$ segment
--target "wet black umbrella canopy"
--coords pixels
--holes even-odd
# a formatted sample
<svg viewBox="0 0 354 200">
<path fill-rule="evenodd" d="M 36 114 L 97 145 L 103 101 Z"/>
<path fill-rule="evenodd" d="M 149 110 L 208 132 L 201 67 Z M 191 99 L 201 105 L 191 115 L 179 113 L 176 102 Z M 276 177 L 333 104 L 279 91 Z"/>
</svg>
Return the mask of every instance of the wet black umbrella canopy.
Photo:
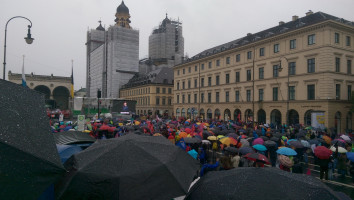
<svg viewBox="0 0 354 200">
<path fill-rule="evenodd" d="M 64 165 L 69 171 L 66 175 L 56 186 L 56 195 L 58 199 L 169 199 L 187 194 L 190 183 L 191 183 L 199 168 L 199 163 L 184 151 L 174 145 L 164 137 L 155 137 L 133 134 L 129 134 L 118 138 L 98 141 L 87 149 L 71 157 Z"/>
<path fill-rule="evenodd" d="M 56 147 L 53 136 L 50 130 L 49 121 L 46 115 L 44 96 L 35 91 L 7 81 L 0 80 L 0 86 L 1 90 L 0 95 L 0 181 L 0 199 L 36 199 L 41 195 L 43 191 L 61 176 L 65 171 L 61 163 Z"/>
<path fill-rule="evenodd" d="M 196 199 L 209 200 L 221 199 L 238 200 L 250 199 L 255 200 L 263 200 L 265 199 L 280 200 L 288 199 L 295 200 L 303 199 L 301 200 L 329 199 L 340 199 L 335 192 L 319 180 L 311 176 L 303 174 L 295 174 L 283 171 L 276 168 L 251 168 L 240 168 L 224 171 L 210 172 L 200 179 L 190 190 L 185 199 L 190 200 Z"/>
</svg>

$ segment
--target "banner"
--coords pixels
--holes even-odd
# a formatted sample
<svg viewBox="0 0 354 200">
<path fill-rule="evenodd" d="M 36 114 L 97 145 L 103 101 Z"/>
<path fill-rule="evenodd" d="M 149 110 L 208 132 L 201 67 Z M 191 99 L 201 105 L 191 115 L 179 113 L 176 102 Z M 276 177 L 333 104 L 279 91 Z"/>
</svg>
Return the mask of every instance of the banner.
<svg viewBox="0 0 354 200">
<path fill-rule="evenodd" d="M 85 117 L 85 115 L 78 115 L 78 121 L 77 119 L 78 129 L 76 130 L 80 131 L 84 131 L 86 122 Z"/>
</svg>

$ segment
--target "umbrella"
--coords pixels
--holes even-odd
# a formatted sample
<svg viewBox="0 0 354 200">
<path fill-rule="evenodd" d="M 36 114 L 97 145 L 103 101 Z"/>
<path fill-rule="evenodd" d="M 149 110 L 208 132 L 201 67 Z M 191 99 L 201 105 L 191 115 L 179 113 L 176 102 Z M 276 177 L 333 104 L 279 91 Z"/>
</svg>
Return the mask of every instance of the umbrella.
<svg viewBox="0 0 354 200">
<path fill-rule="evenodd" d="M 278 159 L 281 164 L 289 168 L 291 168 L 294 164 L 292 160 L 290 160 L 290 158 L 284 155 L 278 155 Z"/>
<path fill-rule="evenodd" d="M 327 144 L 331 144 L 332 139 L 328 136 L 324 135 L 322 138 Z"/>
<path fill-rule="evenodd" d="M 266 136 L 260 136 L 260 139 L 261 137 L 264 141 L 268 141 L 270 139 Z"/>
<path fill-rule="evenodd" d="M 200 143 L 203 141 L 198 138 L 194 137 L 186 137 L 185 139 L 184 137 L 184 142 L 188 144 L 195 144 Z"/>
<path fill-rule="evenodd" d="M 219 139 L 215 136 L 210 136 L 206 139 L 213 141 L 215 141 Z"/>
<path fill-rule="evenodd" d="M 345 148 L 346 144 L 346 141 L 345 141 L 341 139 L 335 139 L 330 143 L 334 145 L 337 144 L 337 145 Z"/>
<path fill-rule="evenodd" d="M 82 148 L 78 146 L 74 145 L 61 145 L 57 144 L 57 149 L 62 162 L 63 163 L 74 154 L 78 153 L 83 150 L 82 149 Z"/>
<path fill-rule="evenodd" d="M 271 140 L 266 141 L 264 142 L 264 146 L 268 148 L 272 147 L 276 147 L 277 144 L 275 144 L 277 143 Z"/>
<path fill-rule="evenodd" d="M 285 147 L 278 149 L 276 152 L 279 154 L 289 156 L 293 156 L 297 155 L 297 152 L 296 151 L 292 149 L 287 147 Z"/>
<path fill-rule="evenodd" d="M 349 136 L 345 135 L 341 135 L 340 137 L 347 142 L 351 142 L 351 140 Z"/>
<path fill-rule="evenodd" d="M 298 149 L 300 148 L 304 148 L 304 146 L 301 142 L 296 140 L 297 141 L 291 141 L 289 142 L 290 146 L 294 147 Z"/>
<path fill-rule="evenodd" d="M 231 137 L 237 140 L 239 136 L 235 133 L 230 133 L 226 135 L 229 137 Z"/>
<path fill-rule="evenodd" d="M 71 157 L 65 164 L 68 171 L 56 186 L 56 198 L 59 199 L 163 199 L 169 199 L 180 196 L 185 195 L 199 167 L 199 162 L 178 147 L 174 145 L 164 137 L 153 137 L 133 134 L 129 134 L 122 137 L 98 141 L 87 149 Z"/>
<path fill-rule="evenodd" d="M 250 147 L 242 147 L 240 148 L 239 149 L 239 153 L 243 155 L 247 155 L 245 154 L 253 152 L 255 151 Z"/>
<path fill-rule="evenodd" d="M 208 140 L 202 140 L 202 143 L 205 144 L 210 144 L 212 143 Z"/>
<path fill-rule="evenodd" d="M 276 142 L 280 141 L 279 140 L 279 138 L 277 137 L 271 137 L 270 140 Z"/>
<path fill-rule="evenodd" d="M 347 153 L 348 152 L 345 148 L 338 146 L 338 152 L 341 153 Z M 336 147 L 335 146 L 331 146 L 330 150 L 333 152 L 336 152 Z"/>
<path fill-rule="evenodd" d="M 271 167 L 261 168 L 243 167 L 230 170 L 218 171 L 213 171 L 209 172 L 204 176 L 195 184 L 191 188 L 185 199 L 188 200 L 200 199 L 207 200 L 224 199 L 235 200 L 250 199 L 254 200 L 273 199 L 331 199 L 338 200 L 340 199 L 332 189 L 331 189 L 322 182 L 314 177 L 303 174 L 296 174 L 287 172 Z"/>
<path fill-rule="evenodd" d="M 267 149 L 264 145 L 258 144 L 254 145 L 253 144 L 253 148 L 259 151 L 266 151 Z"/>
<path fill-rule="evenodd" d="M 219 141 L 223 144 L 228 145 L 226 146 L 230 146 L 230 144 L 236 145 L 238 143 L 237 140 L 233 139 L 235 138 L 229 137 L 222 137 L 224 138 L 220 138 Z"/>
<path fill-rule="evenodd" d="M 0 80 L 0 86 L 1 90 L 0 95 L 0 152 L 0 193 L 1 199 L 36 199 L 53 183 L 65 172 L 54 142 L 44 104 L 45 100 L 44 95 L 38 92 L 4 80 Z"/>
<path fill-rule="evenodd" d="M 233 147 L 226 147 L 225 150 L 232 153 L 238 153 L 239 151 L 237 148 Z"/>
<path fill-rule="evenodd" d="M 329 159 L 332 154 L 332 151 L 329 149 L 323 146 L 319 146 L 315 148 L 314 151 L 315 155 L 320 159 Z"/>
<path fill-rule="evenodd" d="M 159 133 L 154 133 L 153 136 L 163 136 Z"/>
<path fill-rule="evenodd" d="M 309 142 L 305 140 L 302 140 L 300 141 L 303 146 L 307 148 L 310 148 L 311 146 Z"/>
<path fill-rule="evenodd" d="M 187 153 L 195 159 L 197 159 L 198 155 L 198 153 L 193 149 L 187 152 Z"/>
<path fill-rule="evenodd" d="M 315 139 L 311 139 L 313 140 L 308 140 L 308 143 L 311 144 L 319 145 L 320 143 L 321 142 Z"/>
<path fill-rule="evenodd" d="M 259 144 L 263 145 L 264 144 L 264 140 L 261 138 L 257 138 L 253 141 L 253 145 Z"/>
<path fill-rule="evenodd" d="M 249 153 L 243 156 L 246 157 L 244 158 L 257 162 L 264 162 L 266 164 L 270 164 L 270 163 L 267 157 L 262 154 L 258 153 Z"/>
<path fill-rule="evenodd" d="M 68 132 L 63 132 L 53 133 L 54 139 L 56 144 L 67 145 L 71 144 L 86 143 L 94 143 L 96 140 L 86 133 L 78 131 L 66 131 Z"/>
<path fill-rule="evenodd" d="M 177 135 L 181 138 L 184 138 L 188 136 L 189 135 L 185 132 L 181 132 Z"/>
<path fill-rule="evenodd" d="M 352 162 L 354 162 L 354 152 L 347 152 L 346 154 L 348 159 Z"/>
<path fill-rule="evenodd" d="M 241 139 L 240 142 L 242 143 L 242 147 L 246 147 L 250 146 L 250 145 L 249 141 L 245 139 Z"/>
</svg>

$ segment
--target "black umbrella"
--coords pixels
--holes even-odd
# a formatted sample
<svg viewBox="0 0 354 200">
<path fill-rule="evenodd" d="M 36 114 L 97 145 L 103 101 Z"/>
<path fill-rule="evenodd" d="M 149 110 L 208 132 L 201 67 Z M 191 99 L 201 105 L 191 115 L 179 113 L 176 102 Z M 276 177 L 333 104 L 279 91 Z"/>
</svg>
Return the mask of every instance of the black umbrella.
<svg viewBox="0 0 354 200">
<path fill-rule="evenodd" d="M 237 140 L 239 136 L 235 133 L 230 133 L 226 135 L 229 137 L 231 137 Z"/>
<path fill-rule="evenodd" d="M 52 135 L 50 129 L 48 117 L 46 115 L 45 104 L 45 100 L 43 95 L 35 91 L 7 81 L 0 80 L 0 86 L 1 90 L 0 95 L 0 181 L 0 199 L 37 199 L 43 192 L 47 188 L 61 176 L 65 172 L 63 167 Z"/>
<path fill-rule="evenodd" d="M 199 163 L 184 151 L 174 145 L 164 137 L 154 137 L 132 134 L 108 140 L 104 140 L 98 141 L 86 150 L 72 156 L 65 164 L 68 172 L 56 187 L 56 195 L 58 199 L 169 199 L 180 196 L 185 195 L 199 167 Z"/>
<path fill-rule="evenodd" d="M 320 144 L 320 141 L 319 141 L 315 139 L 312 139 L 307 141 L 311 144 L 316 144 L 316 145 Z"/>
<path fill-rule="evenodd" d="M 277 143 L 271 140 L 266 140 L 268 141 L 265 141 L 263 145 L 267 147 L 267 148 L 272 147 L 276 147 Z"/>
<path fill-rule="evenodd" d="M 93 143 L 96 141 L 94 137 L 93 139 L 89 134 L 83 132 L 77 131 L 67 131 L 63 132 L 53 133 L 53 134 L 55 141 L 56 144 L 65 145 L 73 144 L 88 143 Z"/>
<path fill-rule="evenodd" d="M 226 147 L 225 150 L 232 153 L 238 153 L 239 151 L 240 150 L 234 147 Z"/>
<path fill-rule="evenodd" d="M 243 168 L 237 168 L 230 170 L 210 172 L 201 178 L 190 190 L 185 199 L 190 200 L 198 199 L 209 200 L 222 199 L 237 200 L 250 199 L 254 200 L 273 199 L 341 199 L 335 192 L 319 180 L 311 176 L 303 174 L 297 174 L 291 173 L 275 168 L 260 168 L 247 167 Z"/>
<path fill-rule="evenodd" d="M 279 140 L 279 138 L 277 137 L 271 137 L 270 140 L 276 142 L 280 141 Z"/>
<path fill-rule="evenodd" d="M 304 148 L 304 145 L 299 141 L 290 141 L 289 144 L 291 146 L 299 149 Z"/>
<path fill-rule="evenodd" d="M 280 138 L 282 137 L 282 134 L 278 132 L 272 135 L 275 137 Z"/>
<path fill-rule="evenodd" d="M 185 137 L 184 140 L 185 143 L 190 144 L 195 144 L 200 143 L 203 141 L 198 138 L 194 137 Z"/>
<path fill-rule="evenodd" d="M 242 147 L 240 148 L 239 149 L 239 153 L 243 155 L 246 155 L 247 153 L 251 153 L 255 151 L 250 147 Z"/>
<path fill-rule="evenodd" d="M 265 136 L 260 136 L 260 138 L 261 138 L 265 141 L 269 140 L 269 137 Z"/>
</svg>

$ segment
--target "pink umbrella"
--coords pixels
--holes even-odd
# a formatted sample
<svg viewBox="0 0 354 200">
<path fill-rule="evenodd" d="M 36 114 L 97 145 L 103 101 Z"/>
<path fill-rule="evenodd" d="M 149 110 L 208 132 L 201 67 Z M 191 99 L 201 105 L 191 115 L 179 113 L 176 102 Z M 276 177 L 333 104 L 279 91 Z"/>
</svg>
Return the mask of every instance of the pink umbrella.
<svg viewBox="0 0 354 200">
<path fill-rule="evenodd" d="M 253 141 L 253 145 L 259 144 L 263 145 L 264 144 L 264 140 L 262 138 L 258 138 Z"/>
</svg>

